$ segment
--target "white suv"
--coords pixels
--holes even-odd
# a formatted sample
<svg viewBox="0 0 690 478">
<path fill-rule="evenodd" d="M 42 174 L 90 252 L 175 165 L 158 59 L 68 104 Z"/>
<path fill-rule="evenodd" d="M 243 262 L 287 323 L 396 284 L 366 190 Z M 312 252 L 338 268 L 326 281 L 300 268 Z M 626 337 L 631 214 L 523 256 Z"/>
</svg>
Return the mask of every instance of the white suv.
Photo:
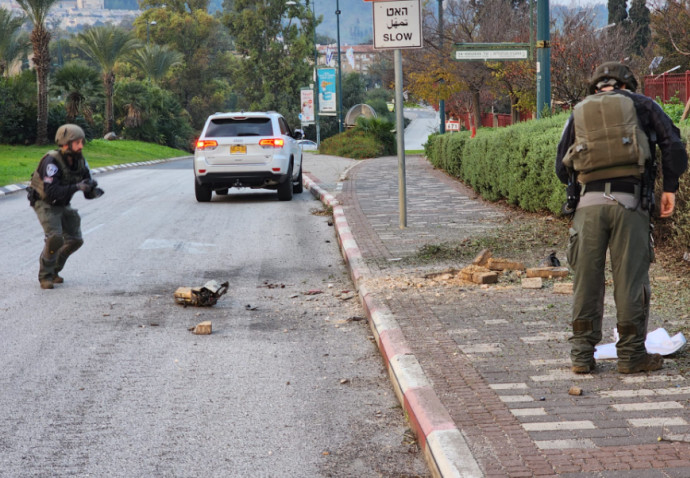
<svg viewBox="0 0 690 478">
<path fill-rule="evenodd" d="M 303 189 L 302 180 L 302 153 L 298 141 L 303 135 L 301 130 L 291 131 L 283 116 L 275 112 L 235 112 L 231 113 L 217 113 L 209 116 L 197 142 L 194 155 L 195 193 L 198 202 L 210 202 L 213 190 L 218 194 L 227 194 L 228 188 L 235 187 L 264 188 L 277 190 L 279 200 L 290 201 L 295 193 L 301 193 Z"/>
</svg>

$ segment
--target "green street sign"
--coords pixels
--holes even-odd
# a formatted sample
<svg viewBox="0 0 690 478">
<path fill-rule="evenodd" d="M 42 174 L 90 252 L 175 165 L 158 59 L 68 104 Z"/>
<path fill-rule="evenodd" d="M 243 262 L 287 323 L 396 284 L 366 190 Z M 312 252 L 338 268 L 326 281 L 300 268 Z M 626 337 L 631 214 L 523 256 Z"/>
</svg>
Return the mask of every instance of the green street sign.
<svg viewBox="0 0 690 478">
<path fill-rule="evenodd" d="M 454 49 L 452 59 L 459 61 L 513 61 L 526 60 L 530 59 L 530 45 L 527 43 L 456 43 Z"/>
</svg>

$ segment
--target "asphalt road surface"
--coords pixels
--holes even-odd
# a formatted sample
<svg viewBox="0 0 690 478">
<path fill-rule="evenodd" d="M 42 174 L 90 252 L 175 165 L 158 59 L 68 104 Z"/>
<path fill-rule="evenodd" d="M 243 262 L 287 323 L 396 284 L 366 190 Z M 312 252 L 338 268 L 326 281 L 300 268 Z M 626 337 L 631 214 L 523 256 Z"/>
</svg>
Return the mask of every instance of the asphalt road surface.
<svg viewBox="0 0 690 478">
<path fill-rule="evenodd" d="M 41 290 L 37 281 L 38 257 L 43 244 L 42 231 L 22 192 L 0 199 L 1 234 L 0 299 L 0 477 L 216 477 L 427 476 L 427 469 L 410 435 L 360 307 L 355 298 L 327 216 L 315 214 L 323 208 L 307 191 L 290 202 L 279 202 L 274 192 L 241 190 L 201 205 L 194 200 L 191 160 L 182 160 L 99 175 L 98 179 L 106 194 L 90 202 L 76 195 L 72 205 L 80 211 L 85 245 L 71 257 L 62 273 L 66 281 L 52 290 Z M 173 293 L 179 286 L 200 286 L 213 279 L 230 283 L 229 291 L 213 308 L 184 307 L 173 302 Z M 197 336 L 188 330 L 203 320 L 212 321 L 213 335 Z"/>
</svg>

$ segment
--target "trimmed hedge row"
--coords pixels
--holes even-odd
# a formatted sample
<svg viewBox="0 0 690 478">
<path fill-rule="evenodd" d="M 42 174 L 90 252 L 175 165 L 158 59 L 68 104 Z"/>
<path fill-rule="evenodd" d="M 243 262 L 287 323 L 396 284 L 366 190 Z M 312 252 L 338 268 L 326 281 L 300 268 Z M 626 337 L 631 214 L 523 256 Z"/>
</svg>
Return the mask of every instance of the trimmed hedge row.
<svg viewBox="0 0 690 478">
<path fill-rule="evenodd" d="M 488 200 L 495 201 L 502 199 L 527 211 L 548 211 L 558 215 L 565 200 L 565 188 L 555 175 L 555 159 L 558 142 L 569 113 L 564 113 L 548 118 L 524 122 L 506 128 L 481 128 L 473 139 L 468 132 L 452 133 L 431 135 L 425 146 L 426 157 L 436 167 L 463 181 Z M 681 177 L 681 187 L 677 196 L 677 208 L 672 219 L 660 221 L 658 232 L 678 247 L 687 248 L 690 244 L 690 172 Z M 690 132 L 690 126 L 682 129 L 684 139 Z"/>
</svg>

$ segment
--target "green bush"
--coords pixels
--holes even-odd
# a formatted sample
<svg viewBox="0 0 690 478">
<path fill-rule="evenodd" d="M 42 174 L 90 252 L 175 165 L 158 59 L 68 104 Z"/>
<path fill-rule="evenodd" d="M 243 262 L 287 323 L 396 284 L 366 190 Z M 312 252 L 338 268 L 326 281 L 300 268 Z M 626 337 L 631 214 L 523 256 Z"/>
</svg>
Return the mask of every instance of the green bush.
<svg viewBox="0 0 690 478">
<path fill-rule="evenodd" d="M 565 198 L 565 189 L 555 174 L 555 159 L 557 147 L 568 113 L 564 113 L 544 119 L 525 122 L 505 128 L 481 128 L 473 139 L 468 132 L 452 133 L 431 135 L 425 146 L 426 157 L 434 166 L 463 181 L 489 201 L 504 200 L 525 210 L 534 212 L 543 211 L 559 214 Z M 676 198 L 676 211 L 671 219 L 657 221 L 658 233 L 672 246 L 686 250 L 690 245 L 690 171 L 682 177 L 679 191 Z M 684 124 L 681 130 L 684 139 L 690 136 L 690 126 Z"/>
<path fill-rule="evenodd" d="M 345 132 L 322 141 L 320 152 L 326 154 L 357 159 L 370 158 L 396 154 L 396 144 L 395 137 L 392 132 L 393 124 L 385 120 L 373 119 L 368 119 L 360 117 L 357 121 L 357 126 Z"/>
<path fill-rule="evenodd" d="M 322 142 L 320 152 L 326 154 L 357 159 L 361 159 L 377 157 L 383 155 L 383 146 L 378 142 L 374 136 L 356 129 L 352 129 L 345 132 L 329 138 Z"/>
</svg>

